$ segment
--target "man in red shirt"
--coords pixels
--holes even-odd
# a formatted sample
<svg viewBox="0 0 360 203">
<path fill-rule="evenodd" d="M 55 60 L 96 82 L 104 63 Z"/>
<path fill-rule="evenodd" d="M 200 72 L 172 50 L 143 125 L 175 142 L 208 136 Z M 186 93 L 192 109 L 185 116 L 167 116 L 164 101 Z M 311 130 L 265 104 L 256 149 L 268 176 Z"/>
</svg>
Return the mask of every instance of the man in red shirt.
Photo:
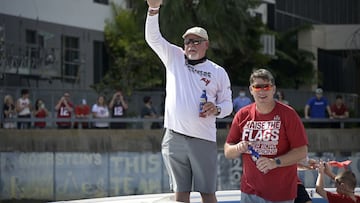
<svg viewBox="0 0 360 203">
<path fill-rule="evenodd" d="M 58 102 L 55 107 L 55 108 L 57 111 L 57 118 L 71 118 L 73 110 L 73 105 L 71 101 L 70 100 L 70 94 L 67 92 L 64 93 L 64 94 Z M 57 121 L 58 128 L 70 128 L 72 127 L 72 123 L 70 122 L 59 121 L 58 123 Z"/>
<path fill-rule="evenodd" d="M 272 74 L 266 69 L 254 70 L 250 77 L 250 83 L 249 90 L 253 97 L 255 102 L 240 109 L 236 114 L 234 118 L 224 146 L 224 153 L 226 158 L 233 159 L 237 158 L 241 155 L 243 166 L 243 171 L 241 179 L 241 202 L 246 203 L 259 202 L 268 203 L 272 202 L 293 203 L 297 195 L 297 185 L 298 181 L 297 168 L 297 163 L 307 157 L 308 147 L 307 149 L 308 141 L 302 121 L 294 109 L 287 105 L 274 100 L 274 95 L 276 92 L 275 80 Z"/>
<path fill-rule="evenodd" d="M 333 118 L 340 118 L 338 119 L 348 118 L 349 116 L 349 112 L 347 107 L 344 103 L 343 98 L 341 95 L 338 95 L 337 94 L 335 103 L 331 106 L 331 110 Z"/>
<path fill-rule="evenodd" d="M 338 119 L 345 119 L 349 117 L 349 112 L 347 107 L 344 103 L 343 98 L 341 95 L 338 95 L 337 94 L 335 103 L 331 105 L 331 113 L 333 118 Z M 335 128 L 339 128 L 343 127 L 341 123 L 334 123 L 331 125 Z"/>
</svg>

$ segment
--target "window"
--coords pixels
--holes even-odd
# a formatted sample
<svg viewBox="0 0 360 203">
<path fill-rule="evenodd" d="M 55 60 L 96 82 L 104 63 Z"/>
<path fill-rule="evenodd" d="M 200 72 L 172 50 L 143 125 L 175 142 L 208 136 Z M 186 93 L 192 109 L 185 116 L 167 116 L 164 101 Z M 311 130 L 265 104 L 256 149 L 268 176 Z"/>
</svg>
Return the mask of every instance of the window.
<svg viewBox="0 0 360 203">
<path fill-rule="evenodd" d="M 109 5 L 109 0 L 92 0 L 96 3 L 102 4 L 106 5 Z"/>
<path fill-rule="evenodd" d="M 26 43 L 29 44 L 36 44 L 36 31 L 34 30 L 26 30 Z"/>
<path fill-rule="evenodd" d="M 0 26 L 0 61 L 5 54 L 5 28 L 2 26 Z"/>
<path fill-rule="evenodd" d="M 81 62 L 80 61 L 79 38 L 77 37 L 63 36 L 62 39 L 62 65 L 63 63 L 62 69 L 62 73 L 63 77 L 70 79 L 77 79 L 80 66 Z"/>
<path fill-rule="evenodd" d="M 263 46 L 262 53 L 267 55 L 274 56 L 275 56 L 275 36 L 273 35 L 267 34 L 263 34 L 260 39 L 260 41 Z"/>
<path fill-rule="evenodd" d="M 109 55 L 106 50 L 104 42 L 100 41 L 94 41 L 93 46 L 94 47 L 93 51 L 93 55 L 98 57 L 95 57 L 93 58 L 94 70 L 93 69 L 94 75 L 94 83 L 97 83 L 101 81 L 109 69 Z"/>
<path fill-rule="evenodd" d="M 126 3 L 126 7 L 130 9 L 134 7 L 133 2 L 133 0 L 127 0 Z"/>
<path fill-rule="evenodd" d="M 24 64 L 28 64 L 31 66 L 28 68 L 34 69 L 39 68 L 40 54 L 41 49 L 44 47 L 44 36 L 40 35 L 37 31 L 27 29 L 25 34 L 26 48 L 26 56 L 24 59 Z"/>
</svg>

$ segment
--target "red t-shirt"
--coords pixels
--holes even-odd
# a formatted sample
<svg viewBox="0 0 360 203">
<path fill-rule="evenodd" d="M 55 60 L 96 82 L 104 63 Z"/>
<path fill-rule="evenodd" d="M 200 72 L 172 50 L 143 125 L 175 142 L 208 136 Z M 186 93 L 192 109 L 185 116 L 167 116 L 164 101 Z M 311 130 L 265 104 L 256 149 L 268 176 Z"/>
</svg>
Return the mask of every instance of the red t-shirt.
<svg viewBox="0 0 360 203">
<path fill-rule="evenodd" d="M 42 109 L 34 116 L 37 118 L 45 118 L 46 116 L 46 111 Z M 35 122 L 34 125 L 35 127 L 44 128 L 46 126 L 46 122 Z"/>
<path fill-rule="evenodd" d="M 356 199 L 356 202 L 355 202 L 349 197 L 341 194 L 335 193 L 333 193 L 328 191 L 326 192 L 327 194 L 328 202 L 331 203 L 360 203 L 360 196 L 355 195 Z"/>
<path fill-rule="evenodd" d="M 90 107 L 87 105 L 78 105 L 77 107 L 76 105 L 75 111 L 75 115 L 89 115 L 90 113 Z"/>
<path fill-rule="evenodd" d="M 61 103 L 61 105 L 59 109 L 57 114 L 57 118 L 71 118 L 71 111 L 67 111 L 69 110 L 67 109 L 64 103 Z M 57 125 L 62 126 L 71 126 L 71 122 L 57 122 Z M 68 104 L 72 109 L 73 105 L 71 102 L 68 102 Z"/>
<path fill-rule="evenodd" d="M 260 114 L 255 109 L 255 103 L 249 105 L 239 110 L 236 114 L 233 120 L 226 142 L 235 144 L 243 140 L 251 142 L 255 150 L 262 156 L 271 158 L 283 155 L 292 149 L 303 146 L 308 144 L 308 140 L 306 134 L 302 121 L 298 115 L 292 107 L 277 102 L 274 108 L 269 114 Z M 297 164 L 290 166 L 277 168 L 272 170 L 265 174 L 257 169 L 256 164 L 248 153 L 242 154 L 243 170 L 240 188 L 242 192 L 249 194 L 254 194 L 267 200 L 274 201 L 282 201 L 296 199 L 298 177 L 297 174 Z"/>
<path fill-rule="evenodd" d="M 346 114 L 344 113 L 348 111 L 347 107 L 343 104 L 342 104 L 339 109 L 336 105 L 337 104 L 333 104 L 331 107 L 331 111 L 335 113 L 337 115 L 343 115 Z"/>
<path fill-rule="evenodd" d="M 75 114 L 77 118 L 77 115 L 89 115 L 90 113 L 90 107 L 87 105 L 77 105 L 75 108 Z M 88 126 L 88 122 L 82 122 L 82 126 L 83 128 L 87 128 Z M 74 125 L 75 128 L 79 127 L 78 126 L 78 122 L 75 122 Z"/>
</svg>

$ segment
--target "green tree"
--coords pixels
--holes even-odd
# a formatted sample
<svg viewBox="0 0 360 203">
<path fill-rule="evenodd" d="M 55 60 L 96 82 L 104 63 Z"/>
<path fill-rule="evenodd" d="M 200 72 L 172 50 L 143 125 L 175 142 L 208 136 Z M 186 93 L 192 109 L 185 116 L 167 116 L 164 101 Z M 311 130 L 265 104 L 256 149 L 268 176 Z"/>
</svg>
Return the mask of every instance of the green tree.
<svg viewBox="0 0 360 203">
<path fill-rule="evenodd" d="M 144 39 L 143 23 L 139 25 L 133 10 L 127 10 L 122 8 L 115 4 L 111 4 L 113 14 L 113 18 L 106 22 L 105 31 L 105 41 L 110 58 L 111 64 L 109 69 L 100 83 L 93 85 L 93 88 L 98 92 L 104 92 L 120 88 L 129 95 L 135 89 L 147 88 L 161 85 L 163 81 L 163 68 L 161 67 L 161 63 L 157 56 L 149 48 Z"/>
<path fill-rule="evenodd" d="M 311 61 L 313 57 L 311 53 L 298 49 L 296 36 L 297 32 L 305 28 L 300 28 L 276 35 L 276 60 L 259 52 L 262 47 L 260 40 L 260 35 L 270 32 L 263 24 L 259 18 L 250 15 L 249 9 L 259 6 L 259 0 L 213 0 L 209 1 L 201 0 L 184 0 L 182 1 L 164 1 L 160 14 L 160 25 L 163 36 L 169 41 L 179 46 L 183 46 L 182 33 L 191 26 L 200 26 L 206 28 L 209 33 L 210 43 L 210 48 L 207 56 L 212 60 L 225 68 L 228 72 L 232 85 L 248 85 L 248 77 L 253 69 L 265 66 L 270 67 L 275 74 L 280 86 L 291 88 L 297 88 L 308 81 L 314 75 Z M 147 13 L 147 3 L 143 0 L 132 0 L 133 9 L 129 10 L 123 9 L 113 4 L 113 18 L 107 22 L 105 30 L 106 43 L 112 59 L 112 64 L 108 72 L 100 83 L 93 86 L 98 91 L 102 91 L 107 88 L 114 89 L 120 87 L 129 94 L 135 89 L 140 89 L 164 86 L 164 70 L 162 63 L 146 43 L 144 39 L 144 23 Z"/>
<path fill-rule="evenodd" d="M 315 73 L 312 61 L 314 60 L 314 56 L 311 52 L 304 50 L 298 48 L 298 41 L 297 36 L 299 32 L 307 30 L 312 29 L 312 25 L 304 25 L 287 31 L 276 35 L 276 54 L 277 58 L 273 60 L 269 63 L 269 66 L 272 70 L 276 76 L 276 82 L 279 87 L 293 88 L 298 89 L 301 85 L 308 84 L 312 84 L 312 79 Z"/>
<path fill-rule="evenodd" d="M 192 0 L 186 0 L 184 1 L 166 1 L 161 9 L 160 16 L 161 29 L 164 36 L 170 41 L 180 46 L 183 46 L 183 40 L 181 37 L 185 30 L 193 26 L 200 26 L 206 28 L 209 34 L 210 42 L 210 49 L 208 53 L 209 58 L 225 68 L 228 71 L 230 79 L 233 85 L 248 85 L 248 78 L 253 68 L 260 67 L 266 64 L 270 61 L 270 57 L 262 54 L 259 51 L 262 46 L 260 42 L 260 35 L 268 31 L 259 18 L 251 16 L 248 10 L 257 7 L 261 1 L 251 0 L 213 0 L 209 1 L 201 0 L 196 1 Z"/>
</svg>

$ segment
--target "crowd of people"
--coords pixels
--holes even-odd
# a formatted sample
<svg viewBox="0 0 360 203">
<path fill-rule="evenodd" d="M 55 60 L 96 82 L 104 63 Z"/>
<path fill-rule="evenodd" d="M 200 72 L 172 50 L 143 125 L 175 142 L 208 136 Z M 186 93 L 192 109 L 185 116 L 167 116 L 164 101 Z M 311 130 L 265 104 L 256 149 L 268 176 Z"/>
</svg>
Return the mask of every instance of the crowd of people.
<svg viewBox="0 0 360 203">
<path fill-rule="evenodd" d="M 70 92 L 64 92 L 63 94 L 54 106 L 54 117 L 57 118 L 56 126 L 60 129 L 79 128 L 111 128 L 115 129 L 126 128 L 126 123 L 122 122 L 115 122 L 111 123 L 107 122 L 101 122 L 101 118 L 122 118 L 126 115 L 125 113 L 128 108 L 128 105 L 122 94 L 121 90 L 117 90 L 108 104 L 104 95 L 100 95 L 95 103 L 91 106 L 89 106 L 86 99 L 84 98 L 76 105 L 72 102 Z M 8 129 L 22 129 L 37 128 L 39 129 L 47 127 L 48 123 L 46 119 L 50 116 L 52 109 L 48 108 L 43 99 L 38 98 L 33 105 L 29 97 L 31 92 L 27 89 L 21 89 L 21 97 L 15 101 L 12 95 L 9 94 L 4 97 L 3 114 L 4 122 L 2 123 L 2 127 Z M 4 119 L 11 119 L 16 117 L 18 121 L 8 121 Z M 89 118 L 94 118 L 97 122 L 89 122 Z M 29 119 L 34 118 L 33 126 Z M 71 118 L 76 118 L 75 122 L 70 121 Z"/>
<path fill-rule="evenodd" d="M 121 90 L 116 90 L 108 102 L 104 95 L 100 95 L 97 101 L 91 106 L 89 106 L 86 99 L 82 98 L 78 104 L 74 105 L 71 100 L 69 92 L 65 92 L 54 106 L 56 116 L 60 121 L 56 122 L 58 128 L 66 129 L 67 128 L 101 128 L 122 129 L 127 128 L 127 123 L 123 121 L 117 121 L 117 118 L 125 118 L 129 106 L 123 95 Z M 18 122 L 10 121 L 3 121 L 2 127 L 8 129 L 13 129 L 42 128 L 46 128 L 48 124 L 44 119 L 51 115 L 53 109 L 49 108 L 51 105 L 46 105 L 43 99 L 37 99 L 33 105 L 29 98 L 30 93 L 28 89 L 22 89 L 20 93 L 21 95 L 16 101 L 11 94 L 4 95 L 3 116 L 4 119 L 13 118 L 18 118 Z M 325 96 L 324 98 L 322 88 L 317 88 L 313 97 L 309 98 L 304 108 L 304 119 L 332 119 L 339 120 L 349 118 L 349 110 L 344 100 L 342 95 L 336 95 L 335 101 L 331 104 Z M 144 105 L 139 110 L 139 118 L 159 119 L 163 119 L 165 103 L 161 103 L 157 109 L 153 106 L 151 96 L 143 96 Z M 253 103 L 252 99 L 246 95 L 250 92 L 244 88 L 240 88 L 238 95 L 232 100 L 233 106 L 232 114 L 225 118 L 233 118 L 236 113 L 242 108 Z M 315 128 L 328 127 L 340 128 L 342 124 L 334 122 L 330 125 L 325 122 L 315 122 L 310 125 Z M 286 99 L 283 91 L 277 90 L 274 96 L 275 100 L 287 105 L 292 105 Z M 163 127 L 162 123 L 149 121 L 142 124 L 143 129 L 154 129 Z M 88 121 L 91 118 L 111 118 L 115 121 L 99 123 L 97 122 L 92 123 Z M 74 123 L 65 120 L 73 117 L 77 119 Z M 33 124 L 27 120 L 32 117 L 37 119 Z M 82 118 L 84 122 L 77 121 Z M 228 129 L 231 125 L 225 125 Z M 221 128 L 220 123 L 216 126 Z"/>
<path fill-rule="evenodd" d="M 83 128 L 84 129 L 94 128 L 101 129 L 124 129 L 128 127 L 126 122 L 120 120 L 127 117 L 128 104 L 121 90 L 116 90 L 113 94 L 110 100 L 106 99 L 105 95 L 99 95 L 96 101 L 91 105 L 88 104 L 87 99 L 82 98 L 78 104 L 74 104 L 71 98 L 70 92 L 64 92 L 58 101 L 53 105 L 53 109 L 48 107 L 52 105 L 46 105 L 43 99 L 37 99 L 33 105 L 30 99 L 30 91 L 27 89 L 21 89 L 21 97 L 14 101 L 13 96 L 9 94 L 4 96 L 3 114 L 4 122 L 2 122 L 2 127 L 6 129 L 22 129 L 37 128 L 39 129 L 48 127 L 49 122 L 45 119 L 51 115 L 55 118 L 57 118 L 56 125 L 58 129 L 68 129 L 72 128 L 79 129 Z M 163 107 L 164 103 L 160 104 L 159 108 L 155 108 L 153 105 L 151 96 L 143 96 L 144 105 L 139 110 L 139 117 L 145 119 L 159 119 L 163 118 Z M 158 122 L 146 121 L 142 124 L 142 129 L 154 129 L 161 128 L 162 124 Z M 13 118 L 19 118 L 15 121 L 7 121 Z M 90 123 L 90 117 L 94 121 Z M 71 118 L 77 121 L 72 122 Z M 101 121 L 105 118 L 108 121 Z M 33 122 L 29 121 L 33 117 Z"/>
</svg>

